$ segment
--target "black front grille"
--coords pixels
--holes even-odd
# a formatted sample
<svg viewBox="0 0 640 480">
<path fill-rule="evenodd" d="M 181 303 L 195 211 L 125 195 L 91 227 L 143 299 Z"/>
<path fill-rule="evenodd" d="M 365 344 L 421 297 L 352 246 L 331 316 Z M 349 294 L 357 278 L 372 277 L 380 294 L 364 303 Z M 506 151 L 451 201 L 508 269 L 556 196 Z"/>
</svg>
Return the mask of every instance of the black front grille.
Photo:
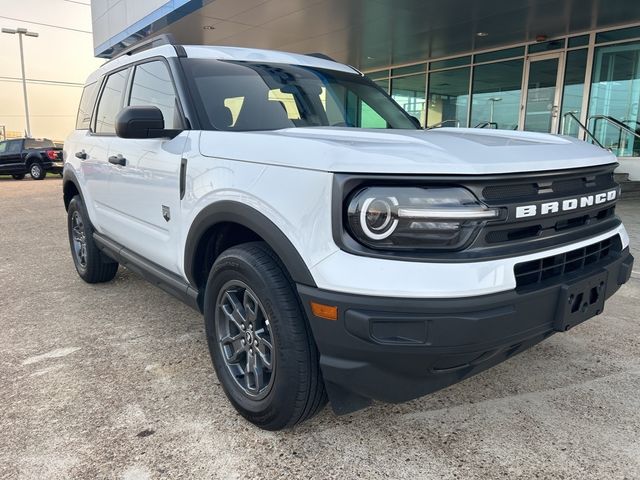
<svg viewBox="0 0 640 480">
<path fill-rule="evenodd" d="M 535 184 L 529 183 L 531 184 L 501 185 L 494 185 L 483 188 L 483 197 L 488 200 L 496 200 L 511 199 L 535 196 L 538 194 L 538 189 Z"/>
<path fill-rule="evenodd" d="M 541 218 L 536 221 L 530 222 L 526 222 L 526 225 L 517 223 L 508 224 L 506 227 L 498 225 L 485 228 L 484 234 L 487 245 L 494 245 L 539 238 L 544 235 L 548 236 L 552 236 L 590 225 L 596 225 L 605 220 L 615 217 L 615 207 L 607 207 L 600 210 L 594 210 L 586 214 L 581 214 L 565 215 L 561 217 L 545 219 Z"/>
<path fill-rule="evenodd" d="M 546 281 L 581 269 L 587 266 L 599 263 L 621 250 L 621 244 L 619 235 L 611 238 L 577 249 L 560 254 L 522 263 L 516 264 L 514 270 L 517 287 L 523 287 L 541 283 Z"/>
<path fill-rule="evenodd" d="M 488 201 L 504 201 L 525 199 L 530 200 L 543 200 L 547 198 L 580 194 L 591 189 L 599 189 L 608 188 L 613 182 L 613 171 L 590 174 L 580 174 L 572 177 L 572 173 L 559 175 L 555 178 L 536 178 L 535 174 L 530 175 L 531 180 L 526 183 L 522 180 L 507 184 L 486 186 L 482 191 L 482 196 Z"/>
<path fill-rule="evenodd" d="M 616 165 L 603 165 L 605 166 L 536 174 L 506 176 L 466 185 L 489 207 L 500 208 L 508 214 L 500 221 L 487 222 L 470 249 L 478 249 L 520 248 L 525 251 L 532 242 L 542 248 L 549 248 L 563 242 L 575 241 L 584 236 L 594 236 L 614 228 L 619 222 L 615 214 L 615 200 L 583 207 L 563 210 L 560 206 L 563 201 L 577 201 L 582 198 L 619 189 L 613 174 Z M 516 208 L 527 205 L 537 206 L 537 214 L 530 217 L 516 218 Z M 552 205 L 557 204 L 555 212 L 541 214 L 543 204 Z"/>
</svg>

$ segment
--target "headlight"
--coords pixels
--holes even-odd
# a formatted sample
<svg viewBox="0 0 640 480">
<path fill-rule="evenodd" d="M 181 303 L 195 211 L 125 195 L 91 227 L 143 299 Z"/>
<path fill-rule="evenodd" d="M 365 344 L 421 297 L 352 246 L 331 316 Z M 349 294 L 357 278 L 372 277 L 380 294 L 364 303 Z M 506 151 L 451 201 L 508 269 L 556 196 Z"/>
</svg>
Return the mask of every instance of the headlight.
<svg viewBox="0 0 640 480">
<path fill-rule="evenodd" d="M 454 250 L 462 248 L 477 232 L 484 222 L 500 217 L 500 210 L 488 208 L 479 202 L 471 192 L 461 187 L 368 187 L 358 192 L 351 198 L 347 210 L 348 227 L 353 237 L 365 246 L 376 249 L 395 250 Z"/>
</svg>

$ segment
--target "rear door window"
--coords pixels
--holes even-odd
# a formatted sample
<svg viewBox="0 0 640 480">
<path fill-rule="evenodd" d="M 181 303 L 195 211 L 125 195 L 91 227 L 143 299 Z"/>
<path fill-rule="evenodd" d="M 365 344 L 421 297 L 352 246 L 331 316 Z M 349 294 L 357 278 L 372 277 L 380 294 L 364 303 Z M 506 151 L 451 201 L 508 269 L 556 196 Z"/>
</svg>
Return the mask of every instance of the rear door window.
<svg viewBox="0 0 640 480">
<path fill-rule="evenodd" d="M 6 143 L 8 143 L 7 148 L 5 153 L 8 154 L 17 154 L 21 152 L 22 145 L 22 141 L 20 140 L 11 140 Z"/>
<path fill-rule="evenodd" d="M 102 134 L 115 134 L 115 119 L 122 109 L 124 93 L 126 86 L 128 75 L 130 69 L 125 69 L 112 74 L 108 77 L 99 102 L 96 117 L 96 132 Z"/>
</svg>

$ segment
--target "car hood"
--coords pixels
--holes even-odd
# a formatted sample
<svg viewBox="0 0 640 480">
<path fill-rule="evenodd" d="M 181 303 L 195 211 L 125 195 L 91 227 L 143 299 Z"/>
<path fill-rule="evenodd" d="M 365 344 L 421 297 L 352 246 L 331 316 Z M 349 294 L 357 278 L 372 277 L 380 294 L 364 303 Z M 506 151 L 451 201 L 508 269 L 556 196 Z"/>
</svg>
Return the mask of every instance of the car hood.
<svg viewBox="0 0 640 480">
<path fill-rule="evenodd" d="M 403 174 L 491 174 L 544 171 L 593 166 L 615 162 L 616 158 L 609 152 L 573 138 L 538 133 L 479 129 L 443 128 L 425 131 L 417 130 L 371 130 L 363 129 L 318 127 L 314 128 L 295 128 L 264 132 L 238 132 L 202 131 L 200 139 L 200 152 L 206 156 L 333 172 Z"/>
</svg>

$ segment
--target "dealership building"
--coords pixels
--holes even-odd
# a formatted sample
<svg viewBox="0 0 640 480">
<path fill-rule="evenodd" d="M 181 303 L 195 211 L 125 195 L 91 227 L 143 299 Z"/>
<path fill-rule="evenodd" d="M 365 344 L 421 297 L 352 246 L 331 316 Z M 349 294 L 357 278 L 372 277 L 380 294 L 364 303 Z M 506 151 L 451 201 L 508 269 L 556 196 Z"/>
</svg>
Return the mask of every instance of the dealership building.
<svg viewBox="0 0 640 480">
<path fill-rule="evenodd" d="M 640 0 L 495 0 L 487 2 L 469 0 L 91 0 L 95 56 L 109 58 L 142 38 L 169 32 L 182 44 L 228 45 L 282 50 L 303 53 L 322 53 L 362 70 L 426 127 L 472 127 L 556 133 L 575 136 L 611 149 L 620 159 L 620 171 L 630 173 L 632 179 L 640 181 Z"/>
</svg>

